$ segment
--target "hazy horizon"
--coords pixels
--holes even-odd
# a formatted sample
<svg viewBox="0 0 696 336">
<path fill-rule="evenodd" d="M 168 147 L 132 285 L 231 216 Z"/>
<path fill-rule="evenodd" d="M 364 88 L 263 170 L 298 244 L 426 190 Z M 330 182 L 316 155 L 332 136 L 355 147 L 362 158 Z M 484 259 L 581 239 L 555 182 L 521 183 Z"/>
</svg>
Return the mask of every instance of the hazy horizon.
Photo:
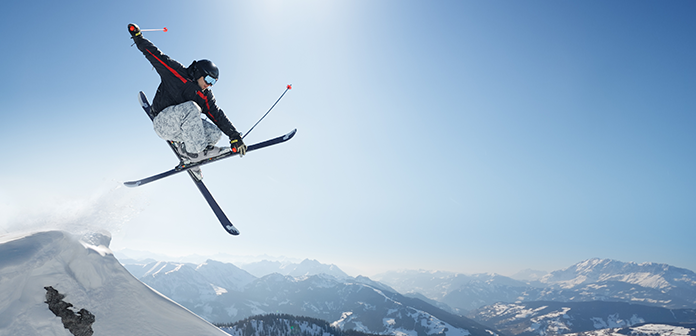
<svg viewBox="0 0 696 336">
<path fill-rule="evenodd" d="M 309 257 L 305 258 L 300 258 L 281 256 L 274 256 L 262 255 L 258 256 L 242 255 L 228 255 L 224 254 L 212 255 L 182 255 L 176 256 L 153 253 L 148 251 L 128 249 L 117 250 L 113 253 L 123 255 L 131 259 L 137 261 L 142 261 L 146 259 L 152 259 L 156 261 L 192 263 L 197 264 L 203 263 L 207 259 L 229 263 L 241 268 L 246 265 L 262 261 L 280 262 L 283 264 L 298 264 L 306 260 L 314 260 L 322 264 L 331 265 L 335 265 L 348 274 L 353 277 L 360 275 L 370 277 L 384 273 L 395 271 L 412 271 L 443 272 L 463 274 L 467 275 L 491 273 L 512 277 L 526 271 L 550 273 L 556 271 L 568 268 L 574 265 L 595 258 L 581 260 L 558 269 L 546 270 L 530 268 L 526 268 L 511 272 L 471 272 L 421 268 L 412 268 L 386 269 L 378 271 L 373 270 L 372 273 L 364 273 L 358 268 L 349 265 L 345 267 L 339 264 L 332 263 Z M 615 260 L 620 262 L 641 264 L 644 263 L 650 263 L 650 261 L 633 261 Z M 673 267 L 684 268 L 677 265 L 668 265 Z M 610 259 L 608 258 L 597 258 L 600 259 Z"/>
</svg>

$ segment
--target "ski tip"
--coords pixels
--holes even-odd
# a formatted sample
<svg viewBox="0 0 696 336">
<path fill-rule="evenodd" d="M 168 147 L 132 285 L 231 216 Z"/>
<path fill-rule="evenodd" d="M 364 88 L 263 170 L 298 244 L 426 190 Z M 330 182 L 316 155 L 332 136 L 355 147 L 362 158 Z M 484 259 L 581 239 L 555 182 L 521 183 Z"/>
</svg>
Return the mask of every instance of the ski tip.
<svg viewBox="0 0 696 336">
<path fill-rule="evenodd" d="M 140 186 L 141 185 L 140 181 L 130 181 L 128 182 L 124 182 L 123 184 L 127 187 L 131 187 L 131 188 Z"/>
<path fill-rule="evenodd" d="M 226 224 L 228 225 L 224 225 L 225 230 L 230 234 L 236 236 L 240 234 L 239 230 L 237 228 L 230 224 Z"/>
<path fill-rule="evenodd" d="M 294 130 L 290 132 L 283 137 L 283 140 L 286 141 L 292 138 L 296 134 L 297 130 L 298 129 L 294 129 Z"/>
</svg>

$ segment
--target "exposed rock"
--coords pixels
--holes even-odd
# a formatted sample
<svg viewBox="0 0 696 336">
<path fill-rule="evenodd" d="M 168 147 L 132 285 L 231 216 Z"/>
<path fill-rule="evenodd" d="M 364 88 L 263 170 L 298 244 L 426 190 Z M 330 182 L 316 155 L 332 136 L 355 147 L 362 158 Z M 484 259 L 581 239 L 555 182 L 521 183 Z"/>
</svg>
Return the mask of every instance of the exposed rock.
<svg viewBox="0 0 696 336">
<path fill-rule="evenodd" d="M 65 328 L 69 330 L 74 336 L 93 336 L 92 324 L 95 322 L 95 316 L 87 310 L 83 308 L 76 313 L 70 308 L 74 306 L 73 305 L 64 301 L 65 295 L 61 294 L 51 286 L 43 287 L 47 290 L 45 303 L 47 303 L 51 312 L 60 317 Z"/>
</svg>

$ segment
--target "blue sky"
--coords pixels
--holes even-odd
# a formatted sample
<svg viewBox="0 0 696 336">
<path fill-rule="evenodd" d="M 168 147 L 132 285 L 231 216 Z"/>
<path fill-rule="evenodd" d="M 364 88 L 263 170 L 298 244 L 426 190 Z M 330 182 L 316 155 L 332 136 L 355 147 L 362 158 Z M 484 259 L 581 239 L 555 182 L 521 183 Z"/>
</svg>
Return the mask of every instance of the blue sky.
<svg viewBox="0 0 696 336">
<path fill-rule="evenodd" d="M 75 231 L 105 229 L 113 234 L 112 248 L 144 250 L 171 255 L 216 254 L 284 256 L 336 264 L 356 275 L 395 269 L 421 269 L 510 274 L 526 268 L 551 271 L 594 257 L 640 262 L 661 262 L 695 270 L 696 202 L 696 4 L 690 1 L 222 1 L 16 2 L 0 4 L 0 26 L 5 33 L 0 61 L 7 79 L 0 84 L 2 101 L 0 135 L 6 160 L 0 167 L 0 233 L 53 228 Z M 288 143 L 203 168 L 204 181 L 242 233 L 238 238 L 226 235 L 189 178 L 181 175 L 135 189 L 122 188 L 120 183 L 165 171 L 177 163 L 168 148 L 154 133 L 136 98 L 140 89 L 152 98 L 160 79 L 130 39 L 125 26 L 132 21 L 144 28 L 166 28 L 170 31 L 145 33 L 160 49 L 185 65 L 205 57 L 217 63 L 222 73 L 213 90 L 219 104 L 239 130 L 248 130 L 291 82 L 294 87 L 247 139 L 250 144 L 298 129 L 297 136 Z"/>
</svg>

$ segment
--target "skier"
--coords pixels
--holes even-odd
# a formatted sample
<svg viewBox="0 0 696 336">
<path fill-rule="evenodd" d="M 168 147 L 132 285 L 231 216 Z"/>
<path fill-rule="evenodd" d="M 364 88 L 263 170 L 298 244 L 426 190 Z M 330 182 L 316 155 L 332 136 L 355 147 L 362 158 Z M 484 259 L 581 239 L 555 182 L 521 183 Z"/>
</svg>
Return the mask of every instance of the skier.
<svg viewBox="0 0 696 336">
<path fill-rule="evenodd" d="M 161 82 L 153 99 L 152 111 L 155 116 L 153 123 L 154 130 L 162 139 L 172 141 L 178 153 L 186 163 L 200 161 L 232 151 L 242 156 L 246 153 L 246 147 L 239 133 L 216 103 L 210 87 L 216 83 L 219 77 L 219 70 L 215 64 L 205 59 L 195 61 L 187 67 L 165 55 L 151 42 L 143 36 L 139 27 L 132 23 L 128 25 L 128 30 L 137 47 L 151 63 L 160 76 Z M 223 132 L 229 137 L 230 147 L 214 147 L 221 137 Z M 198 178 L 203 179 L 199 168 L 190 169 Z M 202 112 L 212 123 L 199 117 Z"/>
</svg>

